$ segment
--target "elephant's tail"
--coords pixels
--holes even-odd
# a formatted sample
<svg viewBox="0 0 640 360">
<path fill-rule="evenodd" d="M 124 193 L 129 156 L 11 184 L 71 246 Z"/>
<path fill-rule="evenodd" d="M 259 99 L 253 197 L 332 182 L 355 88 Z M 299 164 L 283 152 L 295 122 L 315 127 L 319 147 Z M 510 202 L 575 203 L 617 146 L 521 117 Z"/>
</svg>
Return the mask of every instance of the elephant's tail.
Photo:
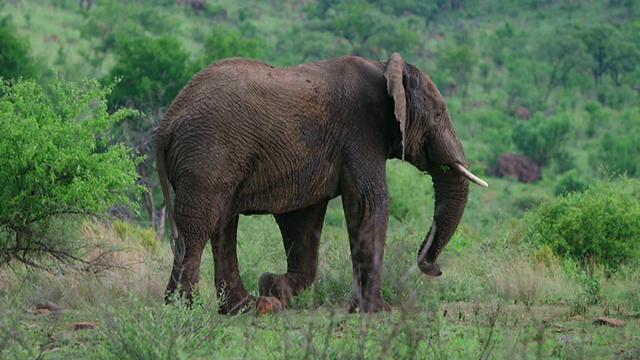
<svg viewBox="0 0 640 360">
<path fill-rule="evenodd" d="M 171 203 L 171 196 L 168 184 L 168 179 L 166 171 L 165 158 L 165 146 L 163 138 L 158 132 L 156 135 L 156 159 L 158 175 L 164 200 L 163 206 L 166 206 L 168 216 L 171 229 L 171 236 L 174 241 L 178 239 L 178 231 L 176 226 Z"/>
</svg>

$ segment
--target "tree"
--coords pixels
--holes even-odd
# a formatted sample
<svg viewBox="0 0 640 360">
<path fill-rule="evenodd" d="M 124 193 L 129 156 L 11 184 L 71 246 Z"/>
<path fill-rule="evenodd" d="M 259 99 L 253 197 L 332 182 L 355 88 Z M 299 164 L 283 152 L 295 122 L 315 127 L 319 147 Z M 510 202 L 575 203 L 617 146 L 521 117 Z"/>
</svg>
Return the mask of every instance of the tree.
<svg viewBox="0 0 640 360">
<path fill-rule="evenodd" d="M 518 106 L 523 106 L 532 111 L 541 110 L 542 106 L 538 90 L 533 80 L 531 70 L 531 62 L 529 58 L 521 54 L 511 53 L 512 58 L 505 64 L 508 74 L 505 89 L 507 93 L 507 101 L 506 105 L 507 109 L 511 110 Z"/>
<path fill-rule="evenodd" d="M 109 99 L 112 110 L 119 106 L 137 107 L 145 112 L 137 116 L 127 117 L 111 130 L 112 134 L 134 149 L 137 154 L 144 157 L 144 161 L 138 164 L 137 170 L 140 175 L 140 182 L 149 190 L 143 193 L 144 203 L 152 227 L 156 227 L 159 235 L 164 233 L 164 207 L 156 208 L 152 189 L 157 187 L 157 179 L 154 165 L 153 146 L 153 131 L 154 125 L 191 76 L 188 63 L 189 53 L 181 49 L 180 42 L 174 37 L 165 35 L 157 37 L 146 36 L 128 37 L 118 37 L 113 52 L 116 61 L 110 72 L 102 81 L 106 84 L 115 77 L 122 78 L 121 82 L 113 91 Z"/>
<path fill-rule="evenodd" d="M 343 41 L 336 41 L 335 37 L 330 33 L 326 31 L 311 30 L 302 25 L 293 25 L 279 36 L 276 51 L 278 55 L 277 63 L 284 65 L 293 64 L 323 59 L 344 55 L 350 51 L 349 45 Z"/>
<path fill-rule="evenodd" d="M 159 0 L 154 0 L 154 4 L 145 3 L 140 1 L 133 2 L 127 1 L 104 1 L 90 11 L 83 11 L 82 15 L 86 18 L 77 27 L 82 37 L 89 41 L 92 47 L 90 51 L 86 51 L 82 53 L 86 61 L 97 68 L 101 66 L 107 54 L 115 48 L 117 40 L 121 38 L 169 35 L 175 36 L 180 24 L 174 15 L 169 11 L 161 6 L 166 4 L 158 4 Z"/>
<path fill-rule="evenodd" d="M 565 151 L 564 147 L 566 142 L 571 135 L 572 120 L 568 114 L 564 113 L 546 117 L 537 112 L 532 119 L 528 121 L 519 122 L 513 129 L 512 134 L 512 139 L 519 150 L 524 154 L 532 158 L 541 166 L 546 165 L 551 158 L 563 156 Z"/>
<path fill-rule="evenodd" d="M 224 24 L 216 24 L 210 31 L 204 40 L 203 47 L 195 64 L 194 71 L 198 71 L 212 62 L 229 57 L 239 57 L 260 58 L 265 51 L 265 45 L 266 39 L 259 35 L 251 33 L 251 29 L 247 29 L 248 34 L 243 32 L 238 27 L 234 27 Z"/>
<path fill-rule="evenodd" d="M 479 59 L 478 55 L 469 45 L 461 45 L 463 46 L 449 47 L 440 52 L 440 55 L 438 59 L 438 68 L 445 70 L 454 81 L 457 86 L 461 86 L 462 90 L 462 102 L 463 108 L 466 108 L 466 101 L 468 93 L 468 86 Z"/>
<path fill-rule="evenodd" d="M 0 43 L 2 47 L 0 51 L 0 77 L 7 79 L 17 79 L 21 77 L 26 78 L 34 78 L 38 76 L 36 64 L 30 54 L 30 49 L 29 42 L 17 35 L 8 17 L 0 18 Z"/>
<path fill-rule="evenodd" d="M 557 32 L 552 34 L 544 36 L 536 43 L 534 50 L 530 53 L 531 71 L 534 83 L 538 91 L 540 98 L 539 102 L 541 105 L 546 104 L 552 91 L 559 86 L 566 86 L 569 74 L 576 69 L 585 66 L 588 60 L 587 58 L 585 45 L 578 39 L 571 34 Z"/>
<path fill-rule="evenodd" d="M 121 110 L 109 115 L 106 98 L 112 87 L 102 87 L 94 80 L 86 80 L 80 85 L 65 82 L 58 77 L 49 88 L 50 94 L 32 80 L 18 80 L 10 86 L 4 82 L 0 82 L 0 131 L 3 135 L 3 140 L 0 144 L 0 179 L 3 185 L 0 190 L 0 265 L 16 259 L 28 264 L 35 265 L 34 259 L 46 252 L 61 260 L 77 259 L 69 249 L 69 240 L 57 236 L 52 228 L 60 218 L 76 218 L 91 214 L 100 215 L 113 205 L 120 204 L 135 206 L 130 197 L 140 193 L 141 188 L 135 185 L 136 178 L 135 165 L 141 160 L 131 156 L 131 150 L 121 144 L 113 144 L 105 134 L 116 121 L 133 114 L 133 110 Z"/>
<path fill-rule="evenodd" d="M 387 15 L 374 5 L 364 0 L 348 2 L 321 1 L 313 11 L 306 12 L 310 19 L 307 29 L 328 32 L 348 43 L 352 54 L 372 58 L 385 59 L 393 52 L 402 52 L 405 58 L 409 58 L 421 43 L 422 21 L 418 17 L 406 16 L 399 18 Z"/>
<path fill-rule="evenodd" d="M 384 8 L 391 8 L 394 14 L 399 16 L 409 14 L 415 15 L 426 18 L 430 20 L 437 16 L 440 10 L 439 6 L 445 5 L 443 1 L 435 2 L 431 1 L 411 0 L 382 0 L 377 2 Z"/>
<path fill-rule="evenodd" d="M 592 163 L 596 166 L 604 165 L 610 171 L 618 173 L 625 173 L 629 176 L 636 177 L 640 176 L 640 107 L 637 106 L 624 110 L 605 120 L 613 124 L 619 124 L 615 127 L 609 126 L 604 134 L 599 141 L 599 146 L 596 146 L 592 155 Z"/>
<path fill-rule="evenodd" d="M 109 83 L 114 77 L 122 77 L 121 83 L 113 91 L 110 97 L 110 101 L 112 105 L 135 107 L 143 110 L 154 109 L 168 106 L 188 80 L 191 74 L 187 70 L 187 64 L 190 54 L 182 49 L 180 43 L 175 37 L 165 35 L 160 37 L 142 36 L 131 37 L 123 36 L 117 38 L 115 47 L 112 52 L 115 58 L 115 62 L 108 75 L 103 78 L 103 83 Z"/>
<path fill-rule="evenodd" d="M 606 23 L 594 26 L 583 30 L 579 33 L 579 37 L 585 45 L 590 58 L 590 63 L 588 67 L 592 74 L 598 95 L 598 99 L 602 104 L 606 104 L 606 96 L 600 88 L 602 84 L 604 75 L 609 74 L 611 78 L 616 86 L 621 86 L 625 75 L 634 73 L 640 60 L 640 49 L 631 41 L 625 39 L 621 31 L 615 27 Z"/>
</svg>

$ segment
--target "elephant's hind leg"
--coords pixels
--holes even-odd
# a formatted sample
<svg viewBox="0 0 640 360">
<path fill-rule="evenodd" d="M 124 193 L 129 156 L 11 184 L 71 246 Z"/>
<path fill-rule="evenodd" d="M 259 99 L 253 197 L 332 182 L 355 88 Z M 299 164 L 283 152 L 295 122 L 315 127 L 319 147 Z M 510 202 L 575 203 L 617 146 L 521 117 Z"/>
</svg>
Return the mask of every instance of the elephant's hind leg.
<svg viewBox="0 0 640 360">
<path fill-rule="evenodd" d="M 249 295 L 244 286 L 240 277 L 237 256 L 237 236 L 238 216 L 235 216 L 227 225 L 211 238 L 215 272 L 215 283 L 219 302 L 219 312 L 223 314 L 234 314 L 246 309 L 247 305 L 255 303 L 255 299 Z"/>
<path fill-rule="evenodd" d="M 165 302 L 170 302 L 173 295 L 177 289 L 185 298 L 190 305 L 193 300 L 195 287 L 199 280 L 199 272 L 202 254 L 206 241 L 209 236 L 205 231 L 200 231 L 196 233 L 191 233 L 184 230 L 176 241 L 174 252 L 174 262 L 165 294 Z M 207 229 L 202 226 L 202 230 Z"/>
<path fill-rule="evenodd" d="M 259 281 L 259 291 L 261 296 L 273 296 L 278 298 L 284 303 L 314 282 L 317 272 L 319 243 L 323 224 L 328 202 L 326 201 L 303 209 L 275 216 L 281 232 L 287 259 L 287 273 L 283 275 L 268 273 L 262 274 Z"/>
<path fill-rule="evenodd" d="M 221 222 L 220 209 L 214 205 L 221 203 L 218 199 L 193 192 L 195 188 L 202 187 L 201 180 L 196 177 L 191 177 L 180 183 L 175 192 L 174 217 L 179 236 L 175 243 L 173 267 L 170 276 L 165 295 L 165 300 L 170 301 L 173 293 L 177 290 L 190 304 L 193 299 L 195 287 L 199 281 L 199 276 L 202 254 L 205 246 L 214 233 L 218 233 Z"/>
</svg>

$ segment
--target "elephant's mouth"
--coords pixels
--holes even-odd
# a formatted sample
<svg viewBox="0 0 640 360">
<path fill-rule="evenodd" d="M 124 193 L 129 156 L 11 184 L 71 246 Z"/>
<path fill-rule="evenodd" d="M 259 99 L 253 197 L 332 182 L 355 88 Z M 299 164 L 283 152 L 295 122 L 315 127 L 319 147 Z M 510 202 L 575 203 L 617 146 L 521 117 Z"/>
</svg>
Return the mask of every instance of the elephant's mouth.
<svg viewBox="0 0 640 360">
<path fill-rule="evenodd" d="M 446 173 L 452 170 L 459 175 L 468 180 L 480 186 L 484 187 L 488 187 L 488 183 L 476 175 L 474 174 L 463 165 L 454 161 L 453 163 L 447 164 L 436 165 L 435 168 L 438 169 L 434 172 L 432 167 L 425 172 L 432 174 L 437 173 Z"/>
</svg>

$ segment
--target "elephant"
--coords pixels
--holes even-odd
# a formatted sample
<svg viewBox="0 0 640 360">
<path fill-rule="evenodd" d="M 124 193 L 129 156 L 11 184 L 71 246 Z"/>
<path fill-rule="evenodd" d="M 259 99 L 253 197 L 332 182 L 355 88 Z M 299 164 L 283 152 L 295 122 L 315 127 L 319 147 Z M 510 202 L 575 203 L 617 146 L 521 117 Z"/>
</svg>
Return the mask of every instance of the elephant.
<svg viewBox="0 0 640 360">
<path fill-rule="evenodd" d="M 394 158 L 400 159 L 431 175 L 435 192 L 435 213 L 429 230 L 418 250 L 417 266 L 425 275 L 438 276 L 442 273 L 436 260 L 455 232 L 467 203 L 470 181 L 483 186 L 488 184 L 469 171 L 462 145 L 454 130 L 444 99 L 432 80 L 416 67 L 406 62 L 395 52 L 385 63 L 354 56 L 345 56 L 286 67 L 278 67 L 249 58 L 228 58 L 213 63 L 193 76 L 176 97 L 157 127 L 155 136 L 157 168 L 174 242 L 174 259 L 164 299 L 176 291 L 191 302 L 198 281 L 202 254 L 207 241 L 211 242 L 219 314 L 233 314 L 249 307 L 256 300 L 246 290 L 240 277 L 236 247 L 239 215 L 273 214 L 282 236 L 287 264 L 286 274 L 263 273 L 259 280 L 259 295 L 278 298 L 284 304 L 314 282 L 317 273 L 319 244 L 328 202 L 340 195 L 345 215 L 355 287 L 354 307 L 366 313 L 390 309 L 382 297 L 382 265 L 389 214 L 390 197 L 386 177 L 386 160 Z M 175 198 L 172 208 L 170 186 Z"/>
</svg>

